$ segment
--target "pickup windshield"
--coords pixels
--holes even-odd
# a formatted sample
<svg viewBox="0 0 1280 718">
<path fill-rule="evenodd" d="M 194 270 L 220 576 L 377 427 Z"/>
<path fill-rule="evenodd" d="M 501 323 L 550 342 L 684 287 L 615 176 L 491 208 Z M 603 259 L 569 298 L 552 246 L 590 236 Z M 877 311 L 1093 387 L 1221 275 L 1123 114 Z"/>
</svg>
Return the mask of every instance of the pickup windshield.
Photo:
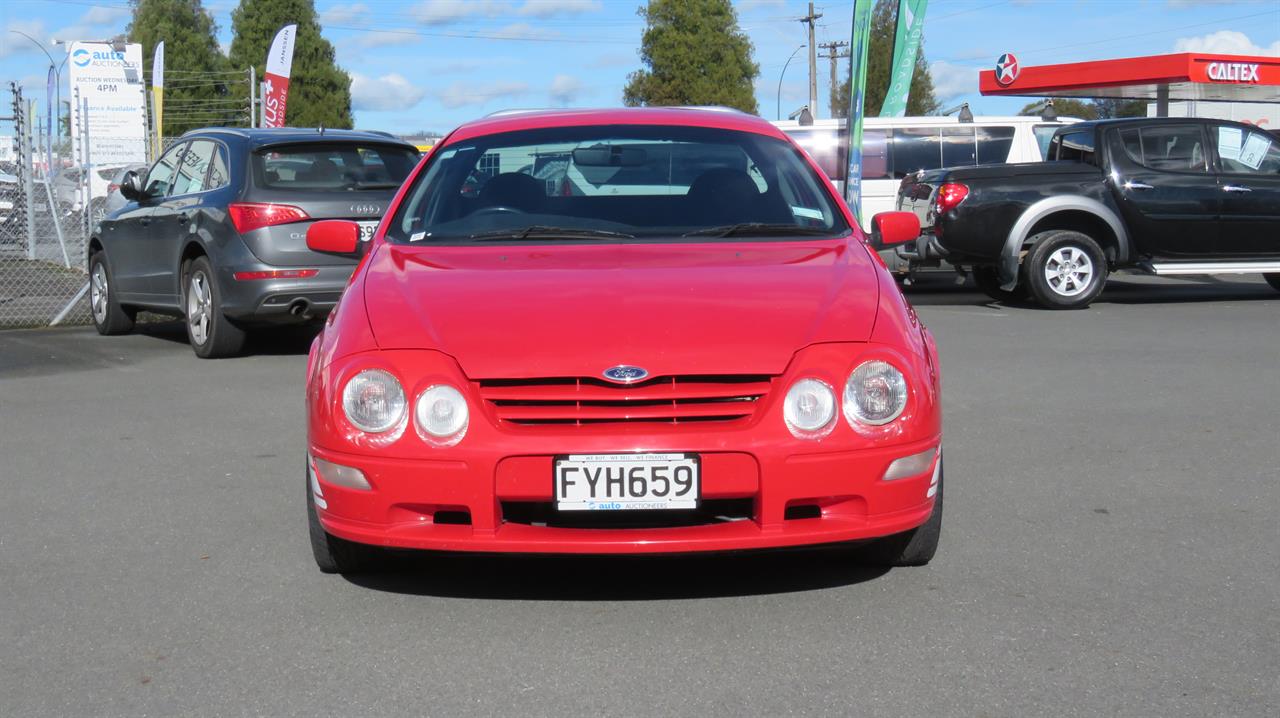
<svg viewBox="0 0 1280 718">
<path fill-rule="evenodd" d="M 405 243 L 465 243 L 475 241 L 631 241 L 656 239 L 693 242 L 724 237 L 767 237 L 771 240 L 840 235 L 850 231 L 823 180 L 789 142 L 759 134 L 718 129 L 669 126 L 584 126 L 508 132 L 464 140 L 440 148 L 410 189 L 388 230 L 387 241 Z"/>
</svg>

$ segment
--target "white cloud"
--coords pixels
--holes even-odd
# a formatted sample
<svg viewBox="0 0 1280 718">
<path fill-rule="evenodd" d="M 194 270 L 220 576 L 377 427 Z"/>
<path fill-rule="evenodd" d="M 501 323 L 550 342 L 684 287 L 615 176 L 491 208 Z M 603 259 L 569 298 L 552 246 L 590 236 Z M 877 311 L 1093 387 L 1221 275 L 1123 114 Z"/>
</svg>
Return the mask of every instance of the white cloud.
<svg viewBox="0 0 1280 718">
<path fill-rule="evenodd" d="M 319 18 L 322 25 L 337 24 L 345 24 L 370 13 L 369 7 L 362 2 L 346 5 L 341 4 L 332 6 L 320 13 Z"/>
<path fill-rule="evenodd" d="M 748 11 L 763 7 L 785 7 L 785 0 L 742 0 L 738 5 L 740 10 Z"/>
<path fill-rule="evenodd" d="M 573 102 L 582 89 L 582 83 L 578 78 L 564 74 L 557 74 L 550 86 L 550 96 L 553 103 L 558 104 L 567 105 Z"/>
<path fill-rule="evenodd" d="M 1221 30 L 1202 36 L 1177 39 L 1174 44 L 1174 52 L 1234 54 L 1245 55 L 1280 56 L 1280 41 L 1276 41 L 1265 47 L 1254 44 L 1247 35 L 1241 32 L 1229 30 Z"/>
<path fill-rule="evenodd" d="M 426 96 L 426 91 L 414 85 L 401 75 L 393 73 L 374 78 L 357 73 L 351 73 L 351 92 L 353 109 L 379 111 L 404 110 L 415 106 Z"/>
<path fill-rule="evenodd" d="M 359 48 L 370 48 L 391 47 L 419 43 L 422 36 L 407 32 L 385 32 L 371 31 L 358 34 L 345 40 L 344 44 L 349 44 Z"/>
<path fill-rule="evenodd" d="M 500 81 L 488 84 L 455 83 L 441 92 L 439 96 L 441 103 L 447 108 L 453 109 L 475 105 L 482 105 L 494 100 L 508 100 L 526 94 L 530 88 L 526 83 L 513 81 Z"/>
<path fill-rule="evenodd" d="M 494 17 L 504 12 L 510 12 L 509 4 L 490 0 L 425 0 L 411 9 L 410 14 L 419 22 L 425 25 L 447 25 L 473 16 Z"/>
<path fill-rule="evenodd" d="M 545 18 L 561 14 L 575 14 L 599 11 L 602 7 L 602 3 L 597 0 L 526 0 L 516 12 L 518 15 L 539 18 Z"/>
<path fill-rule="evenodd" d="M 115 7 L 93 6 L 82 16 L 79 22 L 84 25 L 113 25 L 123 19 L 128 18 L 131 14 L 131 10 L 126 7 Z"/>
<path fill-rule="evenodd" d="M 551 39 L 559 36 L 558 32 L 537 28 L 527 23 L 520 22 L 506 25 L 486 35 L 502 38 L 517 39 Z"/>
<path fill-rule="evenodd" d="M 978 77 L 979 69 L 975 67 L 960 65 L 941 60 L 930 63 L 930 72 L 933 82 L 936 97 L 943 102 L 959 96 L 976 93 L 978 89 Z"/>
<path fill-rule="evenodd" d="M 20 32 L 30 36 L 43 45 L 48 39 L 45 35 L 45 27 L 40 20 L 14 20 L 7 23 L 3 29 L 4 40 L 0 44 L 0 58 L 27 52 L 40 54 L 31 41 L 13 33 Z"/>
</svg>

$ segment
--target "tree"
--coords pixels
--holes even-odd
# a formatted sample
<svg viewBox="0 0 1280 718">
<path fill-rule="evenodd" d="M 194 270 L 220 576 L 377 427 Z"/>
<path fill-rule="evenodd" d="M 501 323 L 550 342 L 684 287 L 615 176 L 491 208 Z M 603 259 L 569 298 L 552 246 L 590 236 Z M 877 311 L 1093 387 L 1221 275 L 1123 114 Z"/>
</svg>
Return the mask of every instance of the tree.
<svg viewBox="0 0 1280 718">
<path fill-rule="evenodd" d="M 1053 101 L 1055 113 L 1060 117 L 1070 117 L 1085 120 L 1099 119 L 1098 109 L 1095 103 L 1088 103 L 1079 99 L 1065 98 L 1045 98 L 1028 104 L 1019 111 L 1018 115 L 1038 115 L 1042 114 L 1040 107 L 1042 103 L 1049 99 Z"/>
<path fill-rule="evenodd" d="M 286 121 L 289 126 L 344 128 L 352 128 L 350 76 L 336 64 L 334 47 L 322 37 L 313 0 L 242 0 L 232 14 L 233 40 L 230 51 L 230 62 L 235 69 L 246 70 L 252 65 L 260 78 L 271 43 L 280 28 L 291 23 L 298 24 L 289 87 Z"/>
<path fill-rule="evenodd" d="M 1139 99 L 1135 100 L 1111 98 L 1099 98 L 1094 100 L 1093 105 L 1096 108 L 1098 119 L 1108 119 L 1130 117 L 1146 117 L 1148 101 Z"/>
<path fill-rule="evenodd" d="M 165 80 L 163 136 L 177 136 L 190 129 L 214 125 L 244 125 L 247 118 L 247 102 L 237 100 L 228 85 L 237 80 L 220 50 L 216 36 L 218 28 L 211 14 L 203 8 L 201 0 L 135 0 L 132 19 L 127 29 L 128 40 L 143 45 L 144 73 L 149 79 L 154 48 L 158 42 L 165 41 Z"/>
<path fill-rule="evenodd" d="M 878 0 L 873 12 L 868 51 L 867 77 L 864 98 L 864 112 L 866 116 L 878 116 L 883 105 L 891 81 L 893 49 L 898 9 L 898 0 Z M 923 41 L 922 41 L 911 83 L 906 112 L 910 116 L 928 115 L 938 112 L 939 104 L 935 96 L 932 77 L 925 59 Z M 832 117 L 847 118 L 850 98 L 850 84 L 847 78 L 831 91 L 830 100 Z"/>
<path fill-rule="evenodd" d="M 753 82 L 759 74 L 759 67 L 752 59 L 753 45 L 739 27 L 736 13 L 729 0 L 652 0 L 637 13 L 647 21 L 640 48 L 641 61 L 648 67 L 631 73 L 624 91 L 623 102 L 629 106 L 720 105 L 755 113 L 758 109 Z"/>
</svg>

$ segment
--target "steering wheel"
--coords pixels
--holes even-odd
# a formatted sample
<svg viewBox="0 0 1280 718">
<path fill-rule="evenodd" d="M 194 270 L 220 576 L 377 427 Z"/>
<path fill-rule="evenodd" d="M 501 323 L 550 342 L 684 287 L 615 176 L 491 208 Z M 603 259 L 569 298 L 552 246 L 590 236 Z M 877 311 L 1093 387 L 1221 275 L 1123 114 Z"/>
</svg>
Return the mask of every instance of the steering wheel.
<svg viewBox="0 0 1280 718">
<path fill-rule="evenodd" d="M 524 210 L 515 207 L 502 205 L 482 207 L 471 214 L 474 216 L 495 214 L 526 214 Z"/>
</svg>

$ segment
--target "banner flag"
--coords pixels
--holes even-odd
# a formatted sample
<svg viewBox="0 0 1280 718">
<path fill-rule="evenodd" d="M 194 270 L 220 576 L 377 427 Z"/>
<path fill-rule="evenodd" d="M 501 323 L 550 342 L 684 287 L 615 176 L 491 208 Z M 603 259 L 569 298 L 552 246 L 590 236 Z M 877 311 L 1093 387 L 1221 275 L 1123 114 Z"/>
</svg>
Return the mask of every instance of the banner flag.
<svg viewBox="0 0 1280 718">
<path fill-rule="evenodd" d="M 885 101 L 880 112 L 880 117 L 901 117 L 905 115 L 912 80 L 922 38 L 924 21 L 928 0 L 900 0 L 897 18 L 890 84 Z"/>
<path fill-rule="evenodd" d="M 846 132 L 847 138 L 846 142 L 848 163 L 845 188 L 845 200 L 860 224 L 862 220 L 860 207 L 863 121 L 863 114 L 872 10 L 876 0 L 855 0 L 850 45 L 850 103 L 847 114 Z"/>
<path fill-rule="evenodd" d="M 152 159 L 158 158 L 162 150 L 163 124 L 164 59 L 164 41 L 162 40 L 156 45 L 153 56 L 152 79 L 152 121 L 153 127 L 152 150 Z"/>
<path fill-rule="evenodd" d="M 55 135 L 55 129 L 59 123 L 60 103 L 55 101 L 55 95 L 59 88 L 54 67 L 51 65 L 47 73 L 46 96 L 46 135 L 45 139 L 46 149 L 46 176 L 50 177 L 57 174 L 57 169 L 54 165 L 53 154 L 53 139 Z M 59 127 L 56 132 L 61 136 Z"/>
<path fill-rule="evenodd" d="M 267 58 L 262 86 L 262 127 L 272 128 L 285 126 L 290 73 L 293 58 L 296 24 L 289 24 L 280 29 L 273 40 Z"/>
</svg>

